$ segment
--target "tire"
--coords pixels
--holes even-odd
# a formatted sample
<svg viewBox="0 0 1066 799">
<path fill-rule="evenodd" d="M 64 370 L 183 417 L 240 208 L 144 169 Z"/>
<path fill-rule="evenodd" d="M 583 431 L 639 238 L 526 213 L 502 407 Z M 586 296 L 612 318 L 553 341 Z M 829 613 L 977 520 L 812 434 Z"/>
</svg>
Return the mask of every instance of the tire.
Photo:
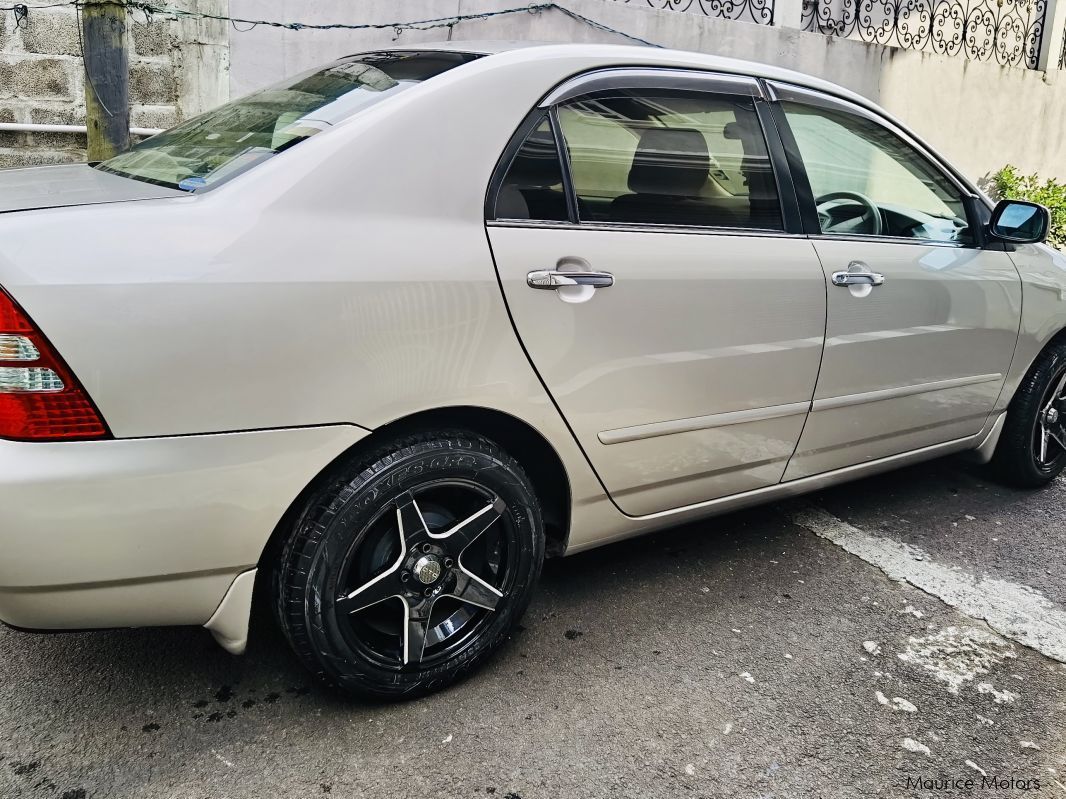
<svg viewBox="0 0 1066 799">
<path fill-rule="evenodd" d="M 282 548 L 272 584 L 273 603 L 280 626 L 299 659 L 320 681 L 358 698 L 384 700 L 418 697 L 441 689 L 476 670 L 505 642 L 527 607 L 543 564 L 545 540 L 541 510 L 532 485 L 519 464 L 492 441 L 471 432 L 451 430 L 409 436 L 342 465 L 311 495 Z"/>
<path fill-rule="evenodd" d="M 1000 481 L 1016 487 L 1035 488 L 1045 485 L 1057 477 L 1066 467 L 1066 342 L 1054 342 L 1039 355 L 1019 387 L 1009 406 L 1003 430 L 990 464 L 992 471 Z M 1046 447 L 1042 458 L 1041 441 L 1046 435 Z"/>
</svg>

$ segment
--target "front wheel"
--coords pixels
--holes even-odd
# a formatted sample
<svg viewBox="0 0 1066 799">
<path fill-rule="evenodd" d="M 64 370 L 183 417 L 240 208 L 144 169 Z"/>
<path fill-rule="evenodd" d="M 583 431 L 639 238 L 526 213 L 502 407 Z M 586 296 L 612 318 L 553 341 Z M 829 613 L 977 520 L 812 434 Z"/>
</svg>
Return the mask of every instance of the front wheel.
<svg viewBox="0 0 1066 799">
<path fill-rule="evenodd" d="M 425 434 L 401 440 L 347 466 L 310 499 L 284 547 L 274 578 L 274 603 L 279 622 L 301 661 L 322 680 L 360 697 L 392 699 L 422 695 L 444 687 L 475 669 L 504 642 L 527 606 L 544 558 L 544 533 L 539 505 L 529 480 L 517 462 L 489 440 L 471 433 L 453 431 Z"/>
<path fill-rule="evenodd" d="M 1011 401 L 1002 433 L 991 463 L 992 468 L 1002 481 L 1020 487 L 1039 487 L 1051 481 L 1066 469 L 1066 343 L 1060 342 L 1048 346 L 1036 360 Z"/>
</svg>

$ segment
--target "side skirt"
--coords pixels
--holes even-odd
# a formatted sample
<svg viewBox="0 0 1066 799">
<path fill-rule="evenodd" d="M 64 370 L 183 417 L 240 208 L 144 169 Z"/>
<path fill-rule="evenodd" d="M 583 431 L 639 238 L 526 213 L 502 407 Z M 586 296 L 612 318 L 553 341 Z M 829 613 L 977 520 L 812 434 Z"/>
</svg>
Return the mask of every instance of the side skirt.
<svg viewBox="0 0 1066 799">
<path fill-rule="evenodd" d="M 980 447 L 982 454 L 987 446 L 989 458 L 1002 425 L 1002 417 L 994 423 L 990 432 L 982 431 L 976 435 L 950 441 L 908 452 L 738 494 L 639 517 L 628 517 L 634 524 L 622 532 L 574 546 L 566 550 L 568 555 L 663 528 L 808 493 L 830 486 L 862 478 L 916 463 Z"/>
</svg>

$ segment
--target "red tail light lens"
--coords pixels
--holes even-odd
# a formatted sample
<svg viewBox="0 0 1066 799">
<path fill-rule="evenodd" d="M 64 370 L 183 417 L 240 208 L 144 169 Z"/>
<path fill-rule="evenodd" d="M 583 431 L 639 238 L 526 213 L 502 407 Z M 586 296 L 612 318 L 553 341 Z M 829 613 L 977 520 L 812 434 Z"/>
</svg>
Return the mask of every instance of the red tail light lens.
<svg viewBox="0 0 1066 799">
<path fill-rule="evenodd" d="M 0 438 L 28 441 L 90 440 L 109 437 L 109 432 L 101 416 L 70 370 L 51 346 L 43 334 L 9 296 L 0 288 Z"/>
</svg>

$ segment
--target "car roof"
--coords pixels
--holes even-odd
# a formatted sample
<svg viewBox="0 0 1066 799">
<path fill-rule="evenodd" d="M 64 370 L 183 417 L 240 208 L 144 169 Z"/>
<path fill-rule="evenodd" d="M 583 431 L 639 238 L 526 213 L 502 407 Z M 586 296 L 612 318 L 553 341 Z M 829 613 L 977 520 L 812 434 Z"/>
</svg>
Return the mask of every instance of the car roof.
<svg viewBox="0 0 1066 799">
<path fill-rule="evenodd" d="M 690 68 L 756 77 L 807 87 L 843 98 L 884 114 L 883 110 L 866 98 L 835 83 L 803 73 L 761 62 L 669 48 L 634 44 L 565 43 L 543 41 L 471 40 L 415 43 L 378 48 L 377 51 L 407 50 L 412 51 L 451 51 L 534 62 L 543 59 L 572 56 L 576 53 L 610 62 L 617 62 L 618 66 Z"/>
<path fill-rule="evenodd" d="M 559 46 L 561 43 L 546 41 L 494 40 L 450 40 L 445 41 L 397 44 L 375 49 L 375 51 L 392 51 L 396 50 L 413 51 L 450 51 L 483 55 L 489 55 L 532 47 Z"/>
</svg>

